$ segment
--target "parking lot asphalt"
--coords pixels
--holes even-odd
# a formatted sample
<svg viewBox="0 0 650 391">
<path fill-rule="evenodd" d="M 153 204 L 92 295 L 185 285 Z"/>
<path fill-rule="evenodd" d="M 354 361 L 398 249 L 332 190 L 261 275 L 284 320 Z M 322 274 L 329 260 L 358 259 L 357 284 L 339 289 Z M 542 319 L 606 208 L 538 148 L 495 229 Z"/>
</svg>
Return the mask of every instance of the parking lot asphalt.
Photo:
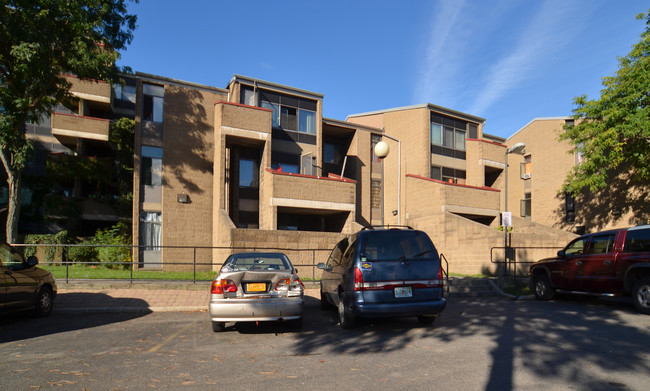
<svg viewBox="0 0 650 391">
<path fill-rule="evenodd" d="M 58 313 L 145 312 L 202 311 L 207 311 L 209 302 L 211 281 L 184 282 L 118 281 L 57 281 L 58 291 L 53 310 Z M 320 299 L 318 286 L 307 284 L 305 295 Z"/>
</svg>

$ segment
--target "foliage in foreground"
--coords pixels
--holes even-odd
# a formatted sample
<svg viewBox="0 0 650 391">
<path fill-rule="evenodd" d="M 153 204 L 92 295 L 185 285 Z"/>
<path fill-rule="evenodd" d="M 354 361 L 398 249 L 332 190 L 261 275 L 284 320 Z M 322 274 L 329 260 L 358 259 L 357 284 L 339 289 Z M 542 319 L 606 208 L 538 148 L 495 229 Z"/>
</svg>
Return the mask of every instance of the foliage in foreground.
<svg viewBox="0 0 650 391">
<path fill-rule="evenodd" d="M 619 68 L 615 75 L 603 78 L 600 99 L 589 101 L 585 95 L 574 98 L 573 118 L 577 121 L 575 126 L 566 126 L 559 140 L 569 140 L 574 146 L 572 153 L 581 154 L 584 158 L 569 174 L 563 185 L 562 192 L 576 196 L 584 189 L 594 192 L 604 189 L 611 183 L 613 176 L 624 175 L 624 180 L 632 186 L 639 185 L 647 190 L 650 179 L 650 93 L 650 13 L 640 14 L 636 19 L 645 19 L 648 26 L 628 55 L 619 59 Z"/>
</svg>

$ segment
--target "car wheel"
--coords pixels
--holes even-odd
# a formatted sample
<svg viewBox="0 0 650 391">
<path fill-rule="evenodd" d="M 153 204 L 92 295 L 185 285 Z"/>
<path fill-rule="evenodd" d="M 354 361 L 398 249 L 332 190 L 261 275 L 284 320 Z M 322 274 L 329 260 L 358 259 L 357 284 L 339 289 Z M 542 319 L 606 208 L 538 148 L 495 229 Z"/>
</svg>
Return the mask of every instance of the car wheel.
<svg viewBox="0 0 650 391">
<path fill-rule="evenodd" d="M 354 327 L 356 323 L 355 319 L 353 315 L 348 308 L 344 305 L 343 294 L 341 294 L 339 298 L 338 309 L 339 320 L 340 326 L 344 329 L 348 329 Z"/>
<path fill-rule="evenodd" d="M 417 318 L 420 324 L 426 325 L 430 325 L 434 323 L 436 319 L 436 316 L 418 315 Z"/>
<path fill-rule="evenodd" d="M 212 328 L 214 332 L 223 332 L 225 329 L 225 322 L 214 322 L 213 320 L 212 324 Z"/>
<path fill-rule="evenodd" d="M 43 286 L 40 290 L 37 296 L 35 304 L 34 314 L 39 317 L 47 316 L 51 313 L 53 305 L 53 293 L 50 287 Z"/>
<path fill-rule="evenodd" d="M 634 285 L 631 293 L 634 305 L 638 311 L 644 314 L 650 314 L 650 278 L 646 277 L 638 280 Z"/>
<path fill-rule="evenodd" d="M 332 309 L 333 307 L 328 301 L 326 296 L 322 290 L 320 290 L 320 307 L 323 311 L 324 310 Z"/>
<path fill-rule="evenodd" d="M 555 295 L 555 289 L 551 285 L 549 278 L 544 274 L 538 273 L 533 275 L 532 280 L 532 286 L 536 299 L 541 300 L 551 300 Z"/>
</svg>

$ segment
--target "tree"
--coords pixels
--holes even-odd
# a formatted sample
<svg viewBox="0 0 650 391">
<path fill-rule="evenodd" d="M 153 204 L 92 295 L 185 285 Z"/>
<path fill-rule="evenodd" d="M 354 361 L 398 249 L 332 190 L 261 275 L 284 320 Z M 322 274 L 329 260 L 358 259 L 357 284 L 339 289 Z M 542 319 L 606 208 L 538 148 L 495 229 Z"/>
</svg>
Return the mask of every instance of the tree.
<svg viewBox="0 0 650 391">
<path fill-rule="evenodd" d="M 575 98 L 573 112 L 576 126 L 565 126 L 565 132 L 560 136 L 560 140 L 569 140 L 574 146 L 572 152 L 582 154 L 584 159 L 569 173 L 564 183 L 562 191 L 576 196 L 585 191 L 601 195 L 613 181 L 624 181 L 627 189 L 634 189 L 628 193 L 636 198 L 647 197 L 650 180 L 650 12 L 638 15 L 637 19 L 646 19 L 646 30 L 640 35 L 641 39 L 625 57 L 619 58 L 619 68 L 615 75 L 603 78 L 600 100 L 590 100 L 584 95 Z"/>
<path fill-rule="evenodd" d="M 122 50 L 131 42 L 136 23 L 136 16 L 127 14 L 126 4 L 128 0 L 1 0 L 0 7 L 0 143 L 2 150 L 0 157 L 8 177 L 9 199 L 6 234 L 8 243 L 16 242 L 20 205 L 22 173 L 28 158 L 31 147 L 25 137 L 24 124 L 29 121 L 36 122 L 43 113 L 51 113 L 54 106 L 70 96 L 70 85 L 64 78 L 64 73 L 71 73 L 84 80 L 102 80 L 111 82 L 116 79 L 118 70 L 116 64 Z"/>
</svg>

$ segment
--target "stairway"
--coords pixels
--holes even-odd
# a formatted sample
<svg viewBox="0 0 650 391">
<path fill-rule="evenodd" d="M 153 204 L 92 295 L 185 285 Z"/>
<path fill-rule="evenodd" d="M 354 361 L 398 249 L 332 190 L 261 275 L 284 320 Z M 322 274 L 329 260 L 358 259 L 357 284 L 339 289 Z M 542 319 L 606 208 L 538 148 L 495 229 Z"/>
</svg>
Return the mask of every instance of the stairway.
<svg viewBox="0 0 650 391">
<path fill-rule="evenodd" d="M 488 278 L 455 277 L 450 277 L 445 288 L 445 297 L 450 298 L 486 297 L 498 296 L 498 292 L 493 287 Z"/>
</svg>

